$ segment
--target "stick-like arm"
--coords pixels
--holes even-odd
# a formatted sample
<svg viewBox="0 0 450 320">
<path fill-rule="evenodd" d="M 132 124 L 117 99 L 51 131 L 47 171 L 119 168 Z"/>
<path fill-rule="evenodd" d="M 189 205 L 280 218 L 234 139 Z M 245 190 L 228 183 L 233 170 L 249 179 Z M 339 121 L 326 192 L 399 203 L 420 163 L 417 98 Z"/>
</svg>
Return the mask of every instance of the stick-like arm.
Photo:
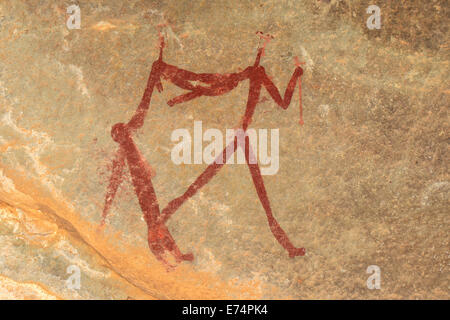
<svg viewBox="0 0 450 320">
<path fill-rule="evenodd" d="M 279 91 L 275 85 L 272 81 L 267 75 L 266 73 L 263 73 L 262 83 L 274 101 L 283 109 L 287 109 L 291 101 L 297 80 L 300 80 L 301 75 L 303 74 L 303 70 L 301 67 L 297 67 L 294 72 L 289 82 L 284 94 L 283 99 L 281 96 Z"/>
<path fill-rule="evenodd" d="M 140 103 L 133 116 L 130 120 L 127 125 L 129 129 L 134 130 L 142 127 L 147 113 L 149 108 L 150 103 L 155 85 L 159 91 L 162 91 L 162 85 L 160 81 L 160 77 L 164 64 L 162 61 L 158 60 L 153 63 L 151 72 L 148 79 L 146 88 Z"/>
<path fill-rule="evenodd" d="M 276 103 L 282 108 L 286 110 L 290 104 L 297 80 L 298 80 L 299 94 L 299 105 L 300 119 L 299 121 L 300 125 L 303 125 L 303 115 L 301 85 L 301 77 L 303 73 L 303 69 L 298 65 L 297 65 L 285 91 L 283 98 L 281 96 L 279 91 L 275 85 L 272 81 L 267 75 L 264 70 L 261 76 L 262 78 L 262 83 L 274 101 Z"/>
</svg>

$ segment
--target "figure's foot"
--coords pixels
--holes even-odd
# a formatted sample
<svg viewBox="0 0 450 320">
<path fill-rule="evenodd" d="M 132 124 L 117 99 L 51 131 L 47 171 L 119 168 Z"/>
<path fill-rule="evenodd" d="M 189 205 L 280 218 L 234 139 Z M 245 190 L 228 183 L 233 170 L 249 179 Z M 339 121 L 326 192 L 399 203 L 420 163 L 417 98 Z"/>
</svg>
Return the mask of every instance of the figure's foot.
<svg viewBox="0 0 450 320">
<path fill-rule="evenodd" d="M 155 254 L 155 256 L 163 265 L 166 269 L 167 272 L 173 271 L 175 269 L 175 265 L 173 265 L 168 261 L 164 255 L 165 254 Z"/>
<path fill-rule="evenodd" d="M 289 257 L 292 258 L 296 257 L 297 256 L 304 256 L 306 252 L 305 248 L 294 248 L 294 249 L 289 251 Z"/>
<path fill-rule="evenodd" d="M 103 233 L 105 228 L 106 224 L 104 219 L 103 218 L 98 226 L 97 225 L 96 232 L 99 233 Z"/>
<path fill-rule="evenodd" d="M 194 259 L 194 255 L 191 253 L 187 253 L 189 254 L 184 254 L 181 256 L 182 260 L 189 261 L 193 261 Z"/>
<path fill-rule="evenodd" d="M 194 257 L 194 256 L 192 253 L 182 254 L 177 247 L 175 250 L 171 250 L 172 255 L 173 255 L 176 260 L 177 263 L 180 263 L 184 261 L 193 261 Z"/>
</svg>

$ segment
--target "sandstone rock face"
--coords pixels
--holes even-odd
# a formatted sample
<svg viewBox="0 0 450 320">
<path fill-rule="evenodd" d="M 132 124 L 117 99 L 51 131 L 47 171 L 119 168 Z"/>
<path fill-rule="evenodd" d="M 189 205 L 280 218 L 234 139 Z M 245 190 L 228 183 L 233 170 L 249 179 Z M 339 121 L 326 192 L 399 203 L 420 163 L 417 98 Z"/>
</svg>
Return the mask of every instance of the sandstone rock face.
<svg viewBox="0 0 450 320">
<path fill-rule="evenodd" d="M 0 2 L 0 278 L 0 299 L 298 299 L 311 298 L 352 299 L 449 298 L 449 149 L 448 110 L 449 102 L 448 1 L 387 2 L 381 6 L 381 29 L 368 29 L 366 8 L 373 3 L 365 1 L 138 1 L 78 1 L 81 22 L 79 30 L 67 27 L 69 1 L 46 1 L 34 2 L 10 0 Z M 267 45 L 260 63 L 282 94 L 295 68 L 294 56 L 303 62 L 302 95 L 304 126 L 299 126 L 298 87 L 287 110 L 278 107 L 266 90 L 262 90 L 250 128 L 279 130 L 279 168 L 276 174 L 263 176 L 273 214 L 294 245 L 306 248 L 306 255 L 292 258 L 273 236 L 247 164 L 225 165 L 212 180 L 181 206 L 166 223 L 181 252 L 192 252 L 195 260 L 176 263 L 169 269 L 149 250 L 146 225 L 128 166 L 103 227 L 101 221 L 107 189 L 118 144 L 110 137 L 113 124 L 129 121 L 141 101 L 153 63 L 159 56 L 158 28 L 166 40 L 164 62 L 198 73 L 235 73 L 253 65 L 259 44 L 257 30 L 274 36 Z M 155 90 L 143 127 L 132 135 L 137 147 L 152 169 L 152 181 L 161 209 L 184 192 L 206 168 L 207 164 L 175 164 L 170 155 L 175 144 L 170 135 L 182 127 L 193 134 L 195 121 L 202 121 L 203 133 L 210 127 L 221 131 L 238 126 L 245 111 L 249 89 L 248 80 L 238 84 L 235 89 L 218 97 L 204 96 L 169 107 L 167 101 L 187 92 L 164 80 L 162 93 Z M 380 273 L 380 289 L 368 289 L 368 266 L 377 266 Z"/>
</svg>

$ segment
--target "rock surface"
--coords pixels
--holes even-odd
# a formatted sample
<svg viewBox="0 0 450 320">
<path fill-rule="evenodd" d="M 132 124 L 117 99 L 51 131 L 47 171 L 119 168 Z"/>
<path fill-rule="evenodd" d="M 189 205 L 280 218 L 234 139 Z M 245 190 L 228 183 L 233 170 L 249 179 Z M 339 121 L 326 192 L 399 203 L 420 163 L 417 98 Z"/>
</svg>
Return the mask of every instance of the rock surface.
<svg viewBox="0 0 450 320">
<path fill-rule="evenodd" d="M 368 2 L 343 0 L 301 1 L 273 0 L 261 1 L 79 1 L 82 28 L 69 30 L 66 25 L 68 1 L 28 1 L 7 0 L 0 2 L 0 266 L 0 299 L 204 299 L 225 298 L 302 299 L 306 298 L 333 299 L 449 299 L 449 142 L 448 117 L 449 98 L 448 1 L 386 1 L 381 7 L 381 29 L 369 30 L 366 25 Z M 280 129 L 279 173 L 264 178 L 274 214 L 295 245 L 306 247 L 306 256 L 291 258 L 272 236 L 246 165 L 226 165 L 213 180 L 182 206 L 166 224 L 183 252 L 193 252 L 195 259 L 169 271 L 149 252 L 146 226 L 128 174 L 122 183 L 104 228 L 99 228 L 112 160 L 117 147 L 110 134 L 112 124 L 128 121 L 140 102 L 153 61 L 159 56 L 157 24 L 168 23 L 163 31 L 167 39 L 164 61 L 195 72 L 232 73 L 253 63 L 258 45 L 257 30 L 274 35 L 261 62 L 276 85 L 283 91 L 294 69 L 293 57 L 306 62 L 301 86 L 305 125 L 298 126 L 298 94 L 286 111 L 276 106 L 264 89 L 250 127 Z M 175 165 L 171 160 L 171 133 L 178 128 L 193 130 L 194 121 L 202 121 L 204 128 L 235 128 L 244 113 L 248 92 L 247 82 L 222 97 L 202 97 L 170 108 L 166 102 L 183 91 L 165 82 L 163 92 L 155 94 L 144 126 L 135 137 L 139 148 L 156 173 L 153 182 L 161 206 L 183 193 L 207 165 Z M 369 290 L 366 284 L 369 265 L 378 265 L 381 271 L 381 290 Z M 81 277 L 79 290 L 68 286 L 69 266 L 78 266 Z"/>
</svg>

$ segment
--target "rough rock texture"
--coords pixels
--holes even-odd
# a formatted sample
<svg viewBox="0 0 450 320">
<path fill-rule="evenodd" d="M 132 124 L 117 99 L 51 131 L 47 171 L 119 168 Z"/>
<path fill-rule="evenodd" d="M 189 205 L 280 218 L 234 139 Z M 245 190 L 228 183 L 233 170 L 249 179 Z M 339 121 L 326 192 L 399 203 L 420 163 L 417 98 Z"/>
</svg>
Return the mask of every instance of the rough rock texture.
<svg viewBox="0 0 450 320">
<path fill-rule="evenodd" d="M 278 298 L 449 299 L 449 135 L 448 120 L 449 94 L 448 1 L 381 1 L 381 30 L 368 30 L 366 8 L 376 2 L 340 0 L 304 1 L 213 1 L 31 1 L 5 0 L 0 2 L 0 279 L 0 299 L 91 299 Z M 112 157 L 118 145 L 110 137 L 111 125 L 130 119 L 141 98 L 152 63 L 158 57 L 158 23 L 169 22 L 164 31 L 168 41 L 164 61 L 195 72 L 234 72 L 253 63 L 258 45 L 257 30 L 274 35 L 261 62 L 278 87 L 283 91 L 294 68 L 294 55 L 306 62 L 302 84 L 305 126 L 298 126 L 298 97 L 296 93 L 288 111 L 277 107 L 264 89 L 251 126 L 255 128 L 280 128 L 280 169 L 276 175 L 264 177 L 274 214 L 295 245 L 306 247 L 307 255 L 291 259 L 272 235 L 246 165 L 228 165 L 191 199 L 167 223 L 182 252 L 193 251 L 196 260 L 182 263 L 170 272 L 148 250 L 145 224 L 128 174 L 120 189 L 104 229 L 99 228 Z M 203 128 L 235 128 L 244 112 L 249 87 L 245 82 L 223 97 L 204 97 L 169 108 L 165 102 L 183 91 L 165 82 L 162 94 L 156 93 L 144 126 L 136 137 L 140 150 L 157 173 L 153 180 L 161 206 L 182 193 L 207 165 L 175 165 L 170 159 L 172 130 L 179 128 L 193 129 L 194 120 L 203 121 Z M 66 7 L 75 2 L 81 7 L 81 30 L 68 30 Z M 381 290 L 369 290 L 366 285 L 368 265 L 381 267 Z M 69 289 L 66 282 L 70 265 L 81 268 L 81 289 Z"/>
</svg>

